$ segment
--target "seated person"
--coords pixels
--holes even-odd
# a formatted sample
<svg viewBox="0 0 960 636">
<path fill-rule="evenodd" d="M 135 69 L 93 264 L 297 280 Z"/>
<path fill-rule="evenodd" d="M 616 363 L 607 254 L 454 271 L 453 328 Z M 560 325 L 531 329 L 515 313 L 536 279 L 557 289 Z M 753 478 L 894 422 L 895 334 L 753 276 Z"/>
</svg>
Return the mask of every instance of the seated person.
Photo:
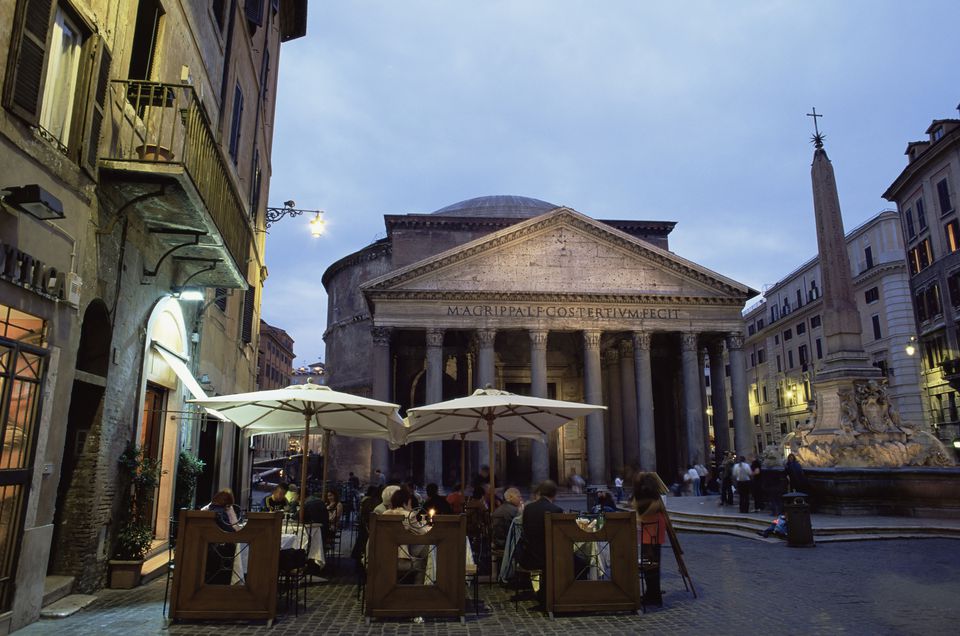
<svg viewBox="0 0 960 636">
<path fill-rule="evenodd" d="M 762 531 L 757 531 L 757 534 L 765 538 L 766 538 L 773 534 L 779 538 L 786 539 L 787 537 L 787 524 L 786 515 L 780 514 L 767 528 Z"/>
<path fill-rule="evenodd" d="M 329 517 L 329 527 L 333 530 L 339 527 L 343 516 L 343 506 L 336 491 L 327 491 L 325 498 Z"/>
<path fill-rule="evenodd" d="M 286 511 L 288 506 L 287 495 L 289 488 L 286 483 L 280 483 L 273 489 L 272 493 L 264 498 L 264 507 L 267 512 L 281 512 Z"/>
<path fill-rule="evenodd" d="M 401 545 L 398 549 L 398 580 L 406 583 L 423 584 L 426 570 L 426 558 L 429 545 Z M 382 514 L 386 515 L 409 515 L 412 511 L 413 498 L 409 490 L 405 487 L 401 487 L 392 494 L 390 502 L 390 508 Z M 412 573 L 413 581 L 410 581 L 409 573 Z"/>
<path fill-rule="evenodd" d="M 204 580 L 206 584 L 230 585 L 233 572 L 233 563 L 236 547 L 235 543 L 226 542 L 224 543 L 208 543 Z M 223 532 L 235 532 L 242 527 L 237 508 L 234 503 L 233 492 L 229 489 L 223 489 L 215 494 L 210 503 L 200 509 L 215 512 L 217 525 Z"/>
<path fill-rule="evenodd" d="M 426 488 L 427 498 L 422 507 L 425 511 L 433 510 L 435 514 L 453 514 L 452 506 L 448 503 L 447 499 L 439 495 L 439 489 L 436 483 L 429 483 Z"/>
<path fill-rule="evenodd" d="M 504 492 L 504 502 L 494 510 L 491 516 L 491 530 L 493 543 L 496 548 L 503 548 L 505 544 L 508 532 L 513 519 L 522 513 L 523 507 L 523 499 L 518 489 L 511 487 Z"/>
<path fill-rule="evenodd" d="M 617 512 L 618 510 L 610 492 L 602 491 L 598 493 L 597 503 L 593 508 L 591 512 L 595 514 L 611 512 Z"/>
<path fill-rule="evenodd" d="M 539 498 L 535 501 L 525 506 L 522 514 L 523 534 L 521 552 L 517 557 L 520 565 L 527 570 L 544 570 L 546 566 L 545 546 L 546 542 L 545 517 L 549 513 L 562 513 L 563 509 L 554 503 L 558 489 L 556 483 L 551 480 L 546 480 L 537 487 Z M 541 584 L 537 592 L 537 598 L 541 605 L 545 605 L 545 587 Z"/>
<path fill-rule="evenodd" d="M 447 495 L 446 500 L 450 505 L 453 514 L 461 514 L 464 510 L 464 496 L 462 490 L 462 486 L 460 483 L 456 483 L 451 493 Z"/>
</svg>

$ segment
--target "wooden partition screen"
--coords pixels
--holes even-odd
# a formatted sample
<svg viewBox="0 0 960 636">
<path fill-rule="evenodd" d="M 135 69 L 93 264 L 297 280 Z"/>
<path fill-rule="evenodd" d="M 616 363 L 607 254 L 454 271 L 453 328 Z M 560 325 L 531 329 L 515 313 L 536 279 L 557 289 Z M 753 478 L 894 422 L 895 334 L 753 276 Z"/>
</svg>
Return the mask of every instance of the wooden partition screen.
<svg viewBox="0 0 960 636">
<path fill-rule="evenodd" d="M 545 517 L 546 541 L 546 608 L 549 614 L 567 612 L 594 612 L 637 611 L 641 608 L 638 574 L 636 519 L 634 513 L 609 513 L 605 515 L 603 527 L 597 532 L 586 532 L 576 525 L 577 514 L 550 513 Z M 581 573 L 601 580 L 577 580 L 574 557 L 575 552 L 589 562 L 581 564 Z"/>
<path fill-rule="evenodd" d="M 466 520 L 464 515 L 436 515 L 430 530 L 424 534 L 416 534 L 404 527 L 404 515 L 375 515 L 370 516 L 370 535 L 368 545 L 367 579 L 365 591 L 365 612 L 368 617 L 447 616 L 463 616 L 465 611 L 466 541 Z M 431 546 L 426 550 L 433 551 L 427 584 L 404 584 L 398 575 L 400 546 Z"/>
<path fill-rule="evenodd" d="M 226 532 L 218 528 L 214 512 L 181 510 L 180 515 L 170 607 L 170 619 L 272 620 L 276 617 L 278 565 L 283 517 L 281 513 L 249 513 L 244 527 L 236 532 Z M 246 561 L 246 572 L 239 564 Z"/>
</svg>

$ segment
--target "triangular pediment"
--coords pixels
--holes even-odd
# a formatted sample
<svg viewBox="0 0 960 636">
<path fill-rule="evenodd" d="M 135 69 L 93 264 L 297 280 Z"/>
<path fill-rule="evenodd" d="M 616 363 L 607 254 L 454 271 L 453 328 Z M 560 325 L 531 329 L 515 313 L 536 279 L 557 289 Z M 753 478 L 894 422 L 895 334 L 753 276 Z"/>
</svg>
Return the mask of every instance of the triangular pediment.
<svg viewBox="0 0 960 636">
<path fill-rule="evenodd" d="M 756 293 L 750 288 L 568 208 L 558 209 L 407 266 L 364 284 L 363 289 L 370 297 L 397 292 L 432 294 L 439 293 L 565 294 L 634 297 L 676 297 L 741 303 Z"/>
</svg>

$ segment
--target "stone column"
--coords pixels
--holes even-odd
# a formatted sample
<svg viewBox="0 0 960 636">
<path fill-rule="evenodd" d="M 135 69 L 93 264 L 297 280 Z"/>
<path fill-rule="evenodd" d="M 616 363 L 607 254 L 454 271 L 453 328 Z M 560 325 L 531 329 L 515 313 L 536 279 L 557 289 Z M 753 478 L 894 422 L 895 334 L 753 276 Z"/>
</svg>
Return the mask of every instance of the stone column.
<svg viewBox="0 0 960 636">
<path fill-rule="evenodd" d="M 622 402 L 622 396 L 620 380 L 620 357 L 618 348 L 612 348 L 607 350 L 604 356 L 606 382 L 608 399 L 607 423 L 610 470 L 623 477 L 624 457 L 624 447 L 621 406 Z"/>
<path fill-rule="evenodd" d="M 444 330 L 434 328 L 426 329 L 426 368 L 425 399 L 427 404 L 432 404 L 443 400 L 443 350 Z M 424 484 L 434 483 L 441 484 L 443 475 L 443 464 L 442 441 L 425 441 L 424 464 Z"/>
<path fill-rule="evenodd" d="M 372 397 L 378 400 L 392 402 L 391 387 L 391 332 L 390 328 L 374 326 L 371 330 L 373 345 L 373 356 Z M 372 480 L 375 469 L 380 469 L 385 475 L 390 476 L 390 454 L 388 445 L 385 440 L 372 440 L 370 477 Z"/>
<path fill-rule="evenodd" d="M 639 460 L 640 447 L 638 425 L 638 403 L 636 387 L 634 352 L 633 342 L 632 341 L 622 341 L 618 344 L 620 360 L 621 413 L 623 445 L 623 456 L 624 464 L 628 466 L 635 466 Z"/>
<path fill-rule="evenodd" d="M 651 361 L 651 334 L 643 332 L 633 332 L 636 397 L 638 410 L 639 465 L 643 471 L 656 471 L 656 448 Z"/>
<path fill-rule="evenodd" d="M 548 398 L 548 393 L 546 349 L 547 349 L 548 330 L 530 330 L 531 382 L 531 393 L 532 397 Z M 546 440 L 533 440 L 531 448 L 531 476 L 532 484 L 538 484 L 547 479 L 549 475 L 549 464 Z"/>
<path fill-rule="evenodd" d="M 701 413 L 700 417 L 702 425 L 702 450 L 703 454 L 701 458 L 704 465 L 709 465 L 710 458 L 709 427 L 709 419 L 706 414 L 707 403 L 705 365 L 706 351 L 703 347 L 699 347 L 697 352 L 698 356 L 699 382 Z M 706 484 L 702 484 L 705 491 Z"/>
<path fill-rule="evenodd" d="M 588 480 L 591 485 L 603 485 L 607 484 L 605 467 L 604 418 L 602 412 L 594 412 L 586 416 L 587 438 Z M 584 384 L 585 402 L 592 404 L 602 404 L 602 389 L 600 348 L 601 330 L 584 330 Z"/>
<path fill-rule="evenodd" d="M 743 347 L 744 339 L 742 333 L 732 333 L 727 336 L 726 342 L 730 367 L 731 389 L 731 400 L 733 409 L 736 453 L 748 457 L 755 453 L 754 433 L 749 411 L 745 358 Z"/>
<path fill-rule="evenodd" d="M 698 366 L 698 334 L 694 332 L 686 332 L 681 334 L 682 371 L 683 385 L 685 430 L 687 438 L 686 459 L 688 463 L 694 464 L 701 460 L 703 444 L 702 420 L 703 412 L 700 395 L 700 378 L 702 371 Z"/>
<path fill-rule="evenodd" d="M 713 414 L 714 432 L 716 443 L 717 455 L 729 451 L 729 427 L 726 388 L 725 368 L 723 354 L 723 341 L 715 340 L 708 345 L 708 350 L 710 369 L 711 391 L 711 403 Z"/>
<path fill-rule="evenodd" d="M 485 328 L 476 330 L 477 347 L 478 351 L 476 375 L 476 388 L 484 388 L 488 385 L 495 388 L 495 346 L 496 329 Z M 477 443 L 478 465 L 484 465 L 489 463 L 489 445 L 486 441 Z M 489 470 L 494 471 L 495 467 L 491 466 Z"/>
</svg>

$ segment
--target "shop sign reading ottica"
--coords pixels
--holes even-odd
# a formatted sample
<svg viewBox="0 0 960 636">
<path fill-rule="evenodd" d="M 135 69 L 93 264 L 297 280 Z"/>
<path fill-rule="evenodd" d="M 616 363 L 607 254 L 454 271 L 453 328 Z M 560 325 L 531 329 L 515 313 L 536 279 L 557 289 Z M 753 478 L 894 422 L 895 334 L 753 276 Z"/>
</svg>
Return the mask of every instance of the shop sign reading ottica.
<svg viewBox="0 0 960 636">
<path fill-rule="evenodd" d="M 52 266 L 48 266 L 41 260 L 19 249 L 15 246 L 0 241 L 0 279 L 5 280 L 31 290 L 38 294 L 48 298 L 75 303 L 74 295 L 79 295 L 79 282 L 77 278 Z"/>
</svg>

